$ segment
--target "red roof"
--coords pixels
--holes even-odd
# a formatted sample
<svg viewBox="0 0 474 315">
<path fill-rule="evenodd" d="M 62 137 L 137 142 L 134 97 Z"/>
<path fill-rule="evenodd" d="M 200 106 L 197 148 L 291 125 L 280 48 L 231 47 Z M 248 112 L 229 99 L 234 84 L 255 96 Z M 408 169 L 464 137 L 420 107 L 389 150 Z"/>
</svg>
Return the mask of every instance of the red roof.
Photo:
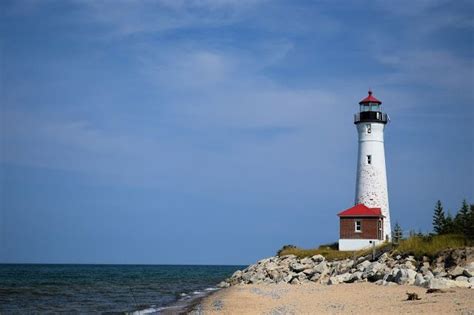
<svg viewBox="0 0 474 315">
<path fill-rule="evenodd" d="M 373 96 L 372 97 L 372 92 L 370 89 L 368 92 L 368 96 L 359 102 L 359 104 L 374 103 L 382 104 L 382 102 L 377 99 Z"/>
<path fill-rule="evenodd" d="M 356 216 L 373 217 L 382 217 L 381 209 L 379 208 L 370 208 L 366 206 L 363 204 L 358 204 L 355 206 L 350 208 L 343 211 L 338 214 L 338 216 L 343 217 L 352 217 Z"/>
</svg>

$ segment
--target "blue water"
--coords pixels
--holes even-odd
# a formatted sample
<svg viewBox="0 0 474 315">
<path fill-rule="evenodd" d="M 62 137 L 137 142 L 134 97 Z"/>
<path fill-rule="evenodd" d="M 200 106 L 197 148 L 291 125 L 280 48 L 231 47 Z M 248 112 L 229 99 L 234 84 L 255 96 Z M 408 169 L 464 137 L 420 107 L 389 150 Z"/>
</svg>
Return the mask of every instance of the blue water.
<svg viewBox="0 0 474 315">
<path fill-rule="evenodd" d="M 160 310 L 162 307 L 193 300 L 193 296 L 199 296 L 206 292 L 212 291 L 216 284 L 232 274 L 236 270 L 243 266 L 202 266 L 180 265 L 40 265 L 18 264 L 0 264 L 0 313 L 5 312 L 31 313 L 60 312 L 100 313 L 109 312 L 132 312 L 137 310 L 150 309 Z"/>
</svg>

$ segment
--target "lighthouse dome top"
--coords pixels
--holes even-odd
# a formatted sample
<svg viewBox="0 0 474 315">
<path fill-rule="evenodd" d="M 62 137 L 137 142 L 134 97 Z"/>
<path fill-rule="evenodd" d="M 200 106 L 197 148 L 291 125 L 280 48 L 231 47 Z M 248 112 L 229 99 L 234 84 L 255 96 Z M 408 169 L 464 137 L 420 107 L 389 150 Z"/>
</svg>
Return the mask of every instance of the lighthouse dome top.
<svg viewBox="0 0 474 315">
<path fill-rule="evenodd" d="M 359 102 L 360 105 L 372 103 L 381 104 L 383 103 L 380 101 L 372 95 L 372 91 L 370 89 L 368 92 L 368 96 Z"/>
</svg>

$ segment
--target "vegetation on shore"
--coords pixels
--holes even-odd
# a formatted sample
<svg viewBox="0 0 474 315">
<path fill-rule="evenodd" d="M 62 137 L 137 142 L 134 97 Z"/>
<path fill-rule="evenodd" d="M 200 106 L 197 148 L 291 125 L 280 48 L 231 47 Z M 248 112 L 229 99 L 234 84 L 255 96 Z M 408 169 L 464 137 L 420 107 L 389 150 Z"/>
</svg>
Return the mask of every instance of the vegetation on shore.
<svg viewBox="0 0 474 315">
<path fill-rule="evenodd" d="M 408 237 L 404 238 L 402 229 L 398 223 L 395 224 L 392 243 L 385 243 L 377 246 L 376 251 L 391 251 L 394 253 L 413 255 L 417 257 L 427 256 L 433 257 L 444 250 L 460 248 L 468 246 L 474 246 L 474 204 L 468 205 L 465 199 L 461 207 L 453 219 L 449 212 L 445 214 L 441 201 L 438 200 L 435 207 L 433 218 L 433 232 L 428 234 L 410 232 Z M 323 245 L 313 249 L 303 249 L 293 245 L 285 245 L 277 253 L 278 256 L 290 255 L 296 255 L 298 258 L 309 257 L 319 254 L 324 256 L 329 260 L 339 260 L 348 258 L 352 259 L 372 254 L 373 249 L 369 248 L 357 251 L 339 251 L 336 243 L 328 245 Z"/>
</svg>

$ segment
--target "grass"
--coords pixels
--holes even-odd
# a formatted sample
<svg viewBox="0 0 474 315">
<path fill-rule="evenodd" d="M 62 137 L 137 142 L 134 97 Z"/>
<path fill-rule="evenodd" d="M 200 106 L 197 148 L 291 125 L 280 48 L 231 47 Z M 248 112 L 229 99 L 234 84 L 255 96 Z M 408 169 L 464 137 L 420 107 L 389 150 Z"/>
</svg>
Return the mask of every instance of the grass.
<svg viewBox="0 0 474 315">
<path fill-rule="evenodd" d="M 327 260 L 331 261 L 336 260 L 340 260 L 348 258 L 352 259 L 368 255 L 372 253 L 372 248 L 356 251 L 340 251 L 336 249 L 332 246 L 322 245 L 317 248 L 313 249 L 304 249 L 296 247 L 285 247 L 279 251 L 278 255 L 281 256 L 288 255 L 292 254 L 300 258 L 309 257 L 319 254 L 324 256 Z M 382 250 L 388 246 L 392 245 L 388 243 L 384 243 L 376 247 L 377 251 Z"/>
<path fill-rule="evenodd" d="M 470 246 L 474 245 L 472 240 L 468 240 L 462 235 L 449 234 L 445 235 L 423 236 L 412 236 L 407 239 L 400 241 L 400 243 L 395 250 L 396 253 L 407 254 L 413 255 L 417 257 L 427 256 L 432 257 L 436 256 L 440 252 L 444 250 L 449 249 L 461 248 L 466 246 Z"/>
<path fill-rule="evenodd" d="M 393 249 L 392 253 L 400 254 L 413 255 L 419 258 L 423 256 L 434 257 L 440 252 L 447 249 L 454 249 L 469 246 L 474 246 L 474 241 L 466 239 L 463 235 L 442 235 L 412 236 L 407 239 L 400 241 L 400 244 Z M 300 258 L 309 257 L 319 254 L 323 255 L 329 261 L 346 259 L 347 258 L 354 259 L 363 256 L 369 255 L 373 252 L 371 248 L 357 251 L 340 251 L 333 245 L 323 245 L 313 249 L 304 249 L 289 245 L 285 246 L 278 252 L 278 256 L 291 255 L 295 255 Z M 395 246 L 390 243 L 384 243 L 376 247 L 378 252 L 382 250 L 386 251 Z"/>
</svg>

